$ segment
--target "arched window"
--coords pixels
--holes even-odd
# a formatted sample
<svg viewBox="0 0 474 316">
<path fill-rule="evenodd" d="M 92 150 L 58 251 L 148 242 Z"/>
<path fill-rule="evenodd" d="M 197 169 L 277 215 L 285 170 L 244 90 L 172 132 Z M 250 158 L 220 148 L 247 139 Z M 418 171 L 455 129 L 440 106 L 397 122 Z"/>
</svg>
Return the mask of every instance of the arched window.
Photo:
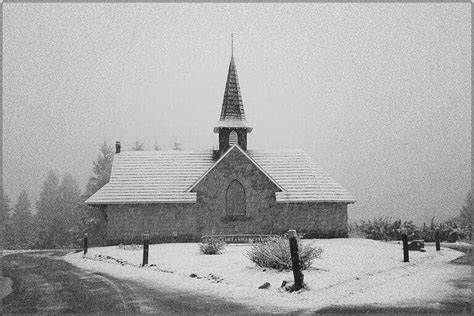
<svg viewBox="0 0 474 316">
<path fill-rule="evenodd" d="M 238 136 L 235 130 L 233 131 L 229 134 L 229 145 L 232 146 L 235 144 L 238 144 Z"/>
<path fill-rule="evenodd" d="M 237 180 L 233 180 L 229 185 L 227 189 L 226 196 L 226 211 L 227 215 L 246 215 L 246 198 L 244 189 L 241 183 Z"/>
</svg>

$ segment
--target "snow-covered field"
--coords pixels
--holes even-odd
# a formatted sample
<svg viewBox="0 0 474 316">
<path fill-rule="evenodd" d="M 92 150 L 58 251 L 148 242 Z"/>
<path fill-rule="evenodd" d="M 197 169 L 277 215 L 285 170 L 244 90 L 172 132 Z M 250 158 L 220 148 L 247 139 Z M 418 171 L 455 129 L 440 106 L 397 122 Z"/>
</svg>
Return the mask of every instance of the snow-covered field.
<svg viewBox="0 0 474 316">
<path fill-rule="evenodd" d="M 282 272 L 258 267 L 242 254 L 251 246 L 246 244 L 228 245 L 222 255 L 202 255 L 199 250 L 199 244 L 183 243 L 150 245 L 149 256 L 149 264 L 154 266 L 141 268 L 143 250 L 122 250 L 118 246 L 90 248 L 86 258 L 80 253 L 67 254 L 65 260 L 81 268 L 110 274 L 115 277 L 139 281 L 152 287 L 182 291 L 189 291 L 216 296 L 253 307 L 260 311 L 314 310 L 333 305 L 361 305 L 368 304 L 380 306 L 415 306 L 436 307 L 452 290 L 449 280 L 461 274 L 470 274 L 470 267 L 448 264 L 448 262 L 464 254 L 451 249 L 443 248 L 437 253 L 434 247 L 427 247 L 425 252 L 410 251 L 410 263 L 403 263 L 402 245 L 364 239 L 323 239 L 301 241 L 324 248 L 322 259 L 314 259 L 312 269 L 304 271 L 304 278 L 308 288 L 298 293 L 289 293 L 279 288 L 283 280 L 293 281 L 292 271 Z M 123 265 L 111 259 L 103 259 L 107 256 L 130 263 Z M 272 285 L 267 289 L 258 289 L 266 281 Z M 197 274 L 195 278 L 189 277 L 192 273 Z"/>
</svg>

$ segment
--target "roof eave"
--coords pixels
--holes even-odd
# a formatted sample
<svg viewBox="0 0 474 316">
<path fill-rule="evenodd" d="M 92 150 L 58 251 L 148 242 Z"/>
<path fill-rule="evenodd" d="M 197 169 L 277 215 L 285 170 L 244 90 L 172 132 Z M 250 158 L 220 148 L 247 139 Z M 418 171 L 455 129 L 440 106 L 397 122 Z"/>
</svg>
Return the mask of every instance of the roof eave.
<svg viewBox="0 0 474 316">
<path fill-rule="evenodd" d="M 353 204 L 357 201 L 353 200 L 339 200 L 333 199 L 335 200 L 322 199 L 324 200 L 318 199 L 309 199 L 305 200 L 291 199 L 277 199 L 276 202 L 280 204 L 289 203 L 338 203 Z"/>
<path fill-rule="evenodd" d="M 126 205 L 135 204 L 193 204 L 197 202 L 195 201 L 186 200 L 182 200 L 180 201 L 116 201 L 110 202 L 112 201 L 102 202 L 87 202 L 89 203 L 84 202 L 85 205 L 91 206 L 112 205 L 123 205 L 128 204 Z"/>
</svg>

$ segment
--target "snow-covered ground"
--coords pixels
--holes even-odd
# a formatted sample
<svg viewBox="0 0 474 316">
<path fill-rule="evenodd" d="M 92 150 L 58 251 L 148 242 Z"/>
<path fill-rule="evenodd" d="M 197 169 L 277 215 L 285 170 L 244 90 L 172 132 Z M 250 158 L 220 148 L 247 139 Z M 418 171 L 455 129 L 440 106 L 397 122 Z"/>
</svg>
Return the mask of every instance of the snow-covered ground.
<svg viewBox="0 0 474 316">
<path fill-rule="evenodd" d="M 434 307 L 449 295 L 453 287 L 449 281 L 457 276 L 470 274 L 470 267 L 448 264 L 448 262 L 464 254 L 446 247 L 437 252 L 434 247 L 426 247 L 427 252 L 410 251 L 410 263 L 403 263 L 402 245 L 364 239 L 323 239 L 301 241 L 324 248 L 322 259 L 314 259 L 312 269 L 304 271 L 304 279 L 307 285 L 307 289 L 298 293 L 289 293 L 279 288 L 283 280 L 293 281 L 292 271 L 282 272 L 258 267 L 243 255 L 250 246 L 246 244 L 228 245 L 222 255 L 202 255 L 199 250 L 199 244 L 181 243 L 151 245 L 149 252 L 149 264 L 154 266 L 141 268 L 143 250 L 122 250 L 118 246 L 90 248 L 86 258 L 80 253 L 67 254 L 65 260 L 81 268 L 106 273 L 119 278 L 134 280 L 158 288 L 197 292 L 208 295 L 213 295 L 250 306 L 265 312 L 299 310 L 305 309 L 314 310 L 333 305 L 338 305 L 417 306 Z M 272 285 L 267 289 L 258 289 L 266 281 Z M 128 263 L 123 266 L 111 257 Z M 198 278 L 189 277 L 193 272 Z"/>
</svg>

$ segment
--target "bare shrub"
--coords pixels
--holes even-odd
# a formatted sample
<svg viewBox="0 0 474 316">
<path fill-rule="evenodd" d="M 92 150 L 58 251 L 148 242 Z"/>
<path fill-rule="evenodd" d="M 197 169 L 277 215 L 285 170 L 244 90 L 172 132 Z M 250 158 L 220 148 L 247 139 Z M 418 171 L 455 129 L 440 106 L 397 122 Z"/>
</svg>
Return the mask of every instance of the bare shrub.
<svg viewBox="0 0 474 316">
<path fill-rule="evenodd" d="M 281 237 L 272 237 L 261 243 L 252 243 L 251 247 L 244 255 L 253 262 L 257 264 L 257 266 L 281 270 L 293 269 L 292 268 L 291 256 L 288 239 Z M 303 244 L 299 241 L 299 248 L 300 266 L 302 270 L 308 269 L 312 263 L 312 259 L 321 258 L 323 250 L 322 248 Z"/>
<path fill-rule="evenodd" d="M 218 238 L 210 238 L 208 242 L 207 243 L 203 243 L 200 245 L 200 249 L 201 253 L 209 255 L 220 254 L 224 251 L 226 245 L 227 245 L 222 239 Z"/>
<path fill-rule="evenodd" d="M 394 221 L 389 217 L 375 217 L 372 221 L 370 220 L 366 221 L 362 220 L 358 223 L 354 223 L 352 235 L 356 233 L 364 235 L 366 239 L 383 240 L 387 241 L 392 240 L 401 240 L 401 234 L 404 230 L 408 236 L 409 240 L 423 239 L 427 242 L 434 242 L 436 230 L 439 232 L 439 237 L 441 241 L 455 242 L 457 240 L 470 239 L 472 235 L 470 227 L 460 228 L 454 219 L 449 219 L 440 223 L 435 223 L 434 216 L 431 221 L 431 225 L 424 225 L 421 227 L 416 226 L 411 220 L 402 222 L 400 219 Z"/>
</svg>

